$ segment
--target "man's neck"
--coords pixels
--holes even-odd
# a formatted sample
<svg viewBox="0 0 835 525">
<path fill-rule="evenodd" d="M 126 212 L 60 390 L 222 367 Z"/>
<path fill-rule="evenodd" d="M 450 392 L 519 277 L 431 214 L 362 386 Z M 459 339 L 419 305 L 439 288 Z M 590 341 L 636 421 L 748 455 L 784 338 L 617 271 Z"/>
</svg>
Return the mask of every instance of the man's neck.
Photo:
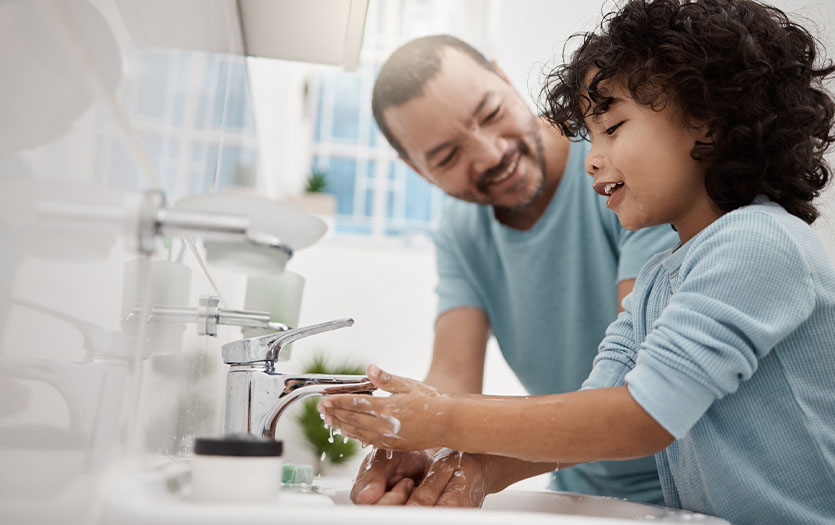
<svg viewBox="0 0 835 525">
<path fill-rule="evenodd" d="M 538 123 L 542 141 L 544 161 L 544 182 L 542 191 L 536 199 L 528 206 L 521 210 L 495 210 L 494 215 L 498 221 L 508 227 L 523 231 L 532 228 L 544 213 L 556 192 L 562 178 L 566 166 L 570 148 L 570 141 L 561 132 L 546 121 L 540 118 Z"/>
</svg>

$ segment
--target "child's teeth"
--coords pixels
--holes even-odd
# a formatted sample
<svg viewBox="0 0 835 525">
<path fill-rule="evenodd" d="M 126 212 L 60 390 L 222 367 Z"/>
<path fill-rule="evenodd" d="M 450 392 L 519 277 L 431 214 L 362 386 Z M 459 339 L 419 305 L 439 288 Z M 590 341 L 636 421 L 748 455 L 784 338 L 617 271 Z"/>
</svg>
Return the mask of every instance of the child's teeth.
<svg viewBox="0 0 835 525">
<path fill-rule="evenodd" d="M 617 182 L 619 183 L 612 183 L 608 184 L 604 187 L 604 191 L 607 195 L 611 195 L 611 193 L 614 189 L 622 184 L 623 183 Z"/>
</svg>

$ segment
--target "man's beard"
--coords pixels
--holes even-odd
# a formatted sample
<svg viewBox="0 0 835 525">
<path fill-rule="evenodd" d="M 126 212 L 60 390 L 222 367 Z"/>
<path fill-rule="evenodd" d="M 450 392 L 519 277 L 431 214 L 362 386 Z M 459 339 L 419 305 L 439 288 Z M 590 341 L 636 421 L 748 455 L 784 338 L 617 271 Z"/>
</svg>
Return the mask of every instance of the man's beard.
<svg viewBox="0 0 835 525">
<path fill-rule="evenodd" d="M 540 177 L 537 186 L 524 202 L 513 205 L 492 204 L 496 211 L 503 212 L 503 211 L 516 212 L 522 211 L 532 205 L 543 194 L 545 183 L 545 170 L 544 149 L 541 134 L 538 128 L 536 118 L 532 118 L 530 134 L 533 138 L 534 145 L 536 156 L 531 155 L 530 149 L 526 143 L 520 141 L 514 149 L 506 154 L 498 165 L 487 171 L 477 184 L 477 188 L 484 194 L 488 194 L 486 181 L 493 177 L 495 173 L 500 173 L 504 171 L 517 151 L 521 153 L 520 158 L 520 162 L 523 157 L 528 156 L 534 160 L 540 171 Z M 517 184 L 521 185 L 526 183 L 527 181 L 523 179 Z"/>
</svg>

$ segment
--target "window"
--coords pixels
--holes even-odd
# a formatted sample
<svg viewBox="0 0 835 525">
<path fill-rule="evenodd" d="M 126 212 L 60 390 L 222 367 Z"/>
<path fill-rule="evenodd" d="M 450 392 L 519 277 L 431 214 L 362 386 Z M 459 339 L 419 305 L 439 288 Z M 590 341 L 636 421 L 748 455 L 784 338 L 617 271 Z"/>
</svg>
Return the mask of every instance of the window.
<svg viewBox="0 0 835 525">
<path fill-rule="evenodd" d="M 134 66 L 119 94 L 121 102 L 149 157 L 162 177 L 169 197 L 175 199 L 188 195 L 213 191 L 228 185 L 253 185 L 258 153 L 245 58 L 211 53 L 171 50 L 134 49 L 128 55 Z M 99 139 L 103 144 L 97 150 L 97 173 L 109 186 L 131 188 L 142 185 L 136 165 L 117 130 L 102 125 L 103 131 Z"/>
<path fill-rule="evenodd" d="M 425 181 L 398 158 L 378 129 L 372 115 L 370 101 L 374 80 L 382 64 L 392 51 L 405 42 L 420 35 L 436 33 L 453 33 L 457 21 L 460 26 L 461 5 L 443 0 L 372 1 L 369 6 L 363 43 L 357 72 L 346 72 L 335 69 L 322 69 L 317 77 L 312 168 L 328 174 L 328 191 L 338 198 L 335 233 L 377 236 L 400 236 L 431 232 L 440 215 L 442 192 Z"/>
</svg>

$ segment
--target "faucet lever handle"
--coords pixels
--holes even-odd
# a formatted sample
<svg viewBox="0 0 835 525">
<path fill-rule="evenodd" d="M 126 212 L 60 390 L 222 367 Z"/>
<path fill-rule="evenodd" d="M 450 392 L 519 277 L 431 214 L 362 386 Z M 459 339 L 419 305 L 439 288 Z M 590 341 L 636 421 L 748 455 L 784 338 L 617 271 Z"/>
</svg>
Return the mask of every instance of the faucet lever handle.
<svg viewBox="0 0 835 525">
<path fill-rule="evenodd" d="M 268 361 L 277 361 L 282 348 L 295 341 L 309 336 L 351 326 L 355 323 L 352 318 L 343 318 L 307 326 L 227 343 L 222 346 L 223 361 L 228 364 L 239 364 Z"/>
<path fill-rule="evenodd" d="M 312 325 L 306 326 L 271 334 L 272 338 L 268 343 L 269 349 L 268 360 L 276 361 L 282 348 L 299 339 L 353 325 L 355 321 L 351 318 L 342 318 Z"/>
</svg>

